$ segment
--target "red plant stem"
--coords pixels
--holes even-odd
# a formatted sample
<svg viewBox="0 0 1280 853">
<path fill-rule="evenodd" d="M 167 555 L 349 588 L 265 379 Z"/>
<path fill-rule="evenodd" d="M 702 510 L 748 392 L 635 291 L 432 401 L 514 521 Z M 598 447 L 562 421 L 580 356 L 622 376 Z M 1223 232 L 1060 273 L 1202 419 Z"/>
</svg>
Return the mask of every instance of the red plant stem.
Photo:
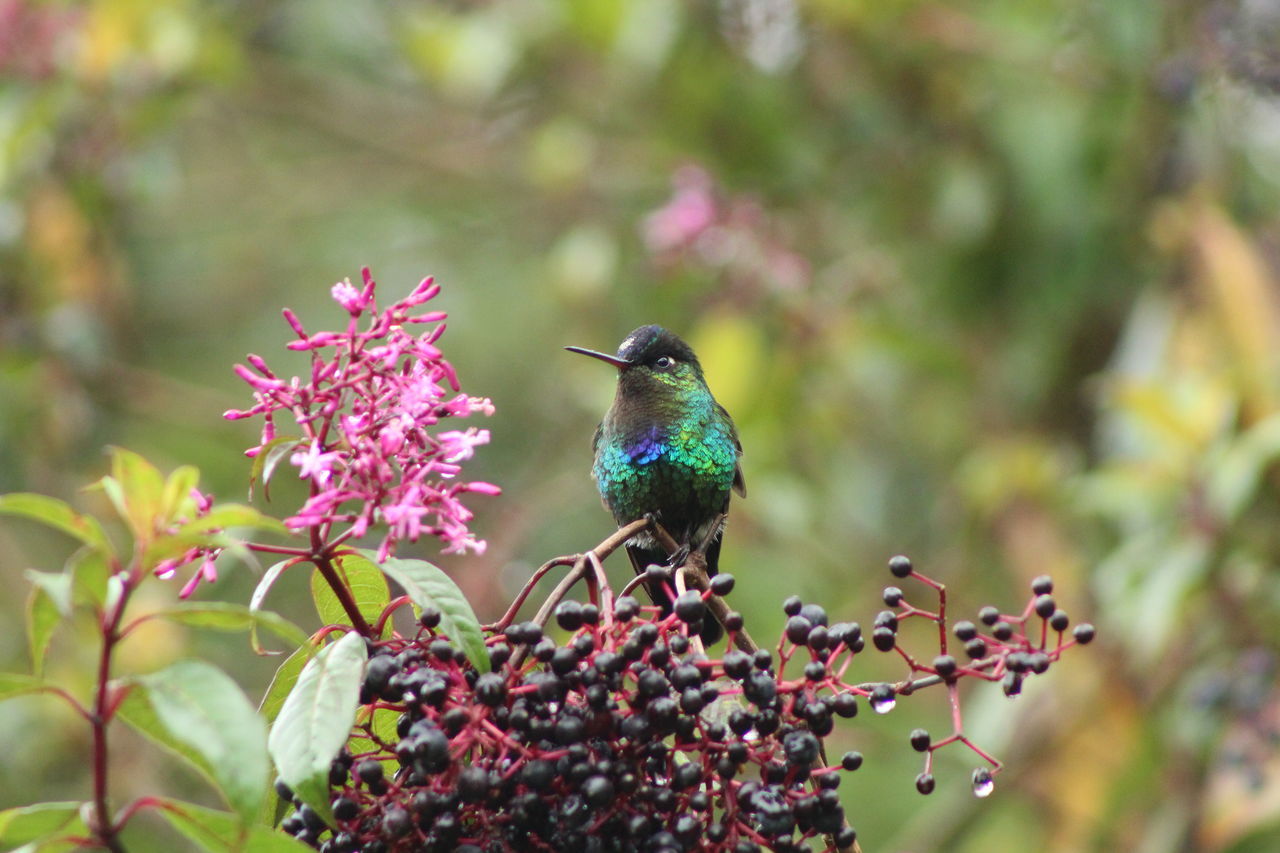
<svg viewBox="0 0 1280 853">
<path fill-rule="evenodd" d="M 585 554 L 561 556 L 544 563 L 531 577 L 502 618 L 493 627 L 499 630 L 507 627 L 514 619 L 533 589 L 549 570 L 558 566 L 575 566 L 576 580 L 582 577 L 579 562 L 589 555 L 596 565 L 633 536 L 650 526 L 651 522 L 646 519 L 641 519 L 620 528 Z M 556 602 L 564 596 L 562 592 Z"/>
<path fill-rule="evenodd" d="M 611 590 L 601 562 L 594 552 L 588 552 L 587 557 L 600 589 L 601 601 L 600 606 L 605 630 L 611 629 L 614 622 L 613 616 L 614 602 Z"/>
<path fill-rule="evenodd" d="M 909 678 L 919 671 L 928 671 L 933 672 L 931 668 L 922 665 L 908 652 L 899 645 L 895 645 L 893 651 L 897 653 L 904 661 L 908 666 L 910 671 Z"/>
<path fill-rule="evenodd" d="M 138 812 L 147 808 L 158 807 L 162 807 L 163 801 L 161 798 L 147 796 L 138 798 L 122 809 L 117 820 L 117 825 L 122 826 Z"/>
<path fill-rule="evenodd" d="M 957 736 L 957 740 L 966 746 L 981 758 L 987 762 L 992 766 L 992 774 L 996 773 L 1003 769 L 1004 764 L 992 756 L 972 742 L 967 736 L 961 734 Z"/>
<path fill-rule="evenodd" d="M 643 530 L 652 528 L 659 537 L 666 536 L 664 531 L 647 518 L 637 520 L 621 527 L 595 547 L 583 554 L 558 558 L 545 564 L 535 576 L 535 580 L 552 567 L 572 563 L 572 568 L 543 603 L 532 621 L 540 627 L 545 626 L 555 608 L 576 583 L 587 575 L 589 560 L 593 567 L 603 560 L 632 537 Z M 522 591 L 517 601 L 498 624 L 508 624 L 514 619 L 519 607 L 532 589 L 534 579 Z M 512 656 L 511 667 L 518 669 L 527 653 L 527 647 L 522 647 Z"/>
<path fill-rule="evenodd" d="M 561 581 L 545 601 L 532 621 L 540 627 L 545 626 L 556 606 L 568 593 L 575 584 L 586 575 L 586 559 L 580 556 L 575 562 L 572 569 Z M 522 660 L 523 655 L 519 651 L 513 660 Z M 520 651 L 524 651 L 526 647 L 522 647 Z"/>
<path fill-rule="evenodd" d="M 641 584 L 645 579 L 644 575 L 636 575 L 626 583 L 619 593 L 619 597 L 631 595 Z"/>
<path fill-rule="evenodd" d="M 116 601 L 101 615 L 102 645 L 99 658 L 95 698 L 90 720 L 93 740 L 93 801 L 94 817 L 90 828 L 98 842 L 112 853 L 126 853 L 118 834 L 122 824 L 114 822 L 109 813 L 108 794 L 108 752 L 107 729 L 115 709 L 110 687 L 112 654 L 121 637 L 120 627 L 132 585 L 132 573 L 121 572 L 116 575 L 122 585 Z"/>
<path fill-rule="evenodd" d="M 894 683 L 891 683 L 896 693 L 905 695 L 919 689 L 945 683 L 945 679 L 935 673 L 918 679 L 908 679 Z M 984 670 L 989 670 L 1003 663 L 1003 655 L 994 655 L 963 668 L 961 672 L 968 675 L 983 677 Z M 855 690 L 868 692 L 879 686 L 880 682 L 867 682 L 850 686 Z"/>
<path fill-rule="evenodd" d="M 122 640 L 128 636 L 137 629 L 146 623 L 160 617 L 160 613 L 150 613 L 141 615 L 122 627 L 118 632 L 117 640 Z"/>
<path fill-rule="evenodd" d="M 71 694 L 62 688 L 50 685 L 39 687 L 38 692 L 56 696 L 62 699 L 78 714 L 88 722 L 92 723 L 93 717 L 92 712 L 83 705 Z"/>
<path fill-rule="evenodd" d="M 312 636 L 312 644 L 317 643 L 324 638 L 335 632 L 345 634 L 347 630 L 347 626 L 339 625 L 330 625 L 318 629 Z"/>
<path fill-rule="evenodd" d="M 339 546 L 355 536 L 355 529 L 349 528 L 331 539 L 329 545 L 331 550 L 335 549 Z M 347 520 L 353 522 L 360 516 L 352 514 Z"/>
<path fill-rule="evenodd" d="M 531 576 L 501 619 L 492 626 L 495 632 L 499 632 L 510 625 L 538 582 L 553 568 L 560 566 L 573 565 L 575 558 L 566 556 L 556 558 L 545 563 Z"/>
<path fill-rule="evenodd" d="M 938 613 L 934 614 L 905 605 L 910 612 L 904 615 L 921 615 L 937 623 L 939 634 L 940 650 L 941 654 L 948 654 L 948 642 L 946 608 L 947 602 L 945 585 L 913 570 L 908 577 L 932 588 L 937 592 L 939 600 Z"/>
<path fill-rule="evenodd" d="M 963 731 L 963 725 L 961 708 L 959 698 L 959 692 L 958 683 L 953 681 L 947 684 L 948 699 L 950 704 L 953 728 L 953 732 L 958 735 Z"/>
<path fill-rule="evenodd" d="M 348 588 L 335 568 L 318 530 L 313 527 L 311 532 L 313 551 L 308 559 L 314 564 L 332 590 L 350 619 L 351 623 L 362 636 L 369 637 L 375 636 L 373 630 L 359 609 Z"/>
<path fill-rule="evenodd" d="M 384 630 L 387 622 L 397 609 L 411 602 L 411 598 L 405 594 L 392 600 L 383 610 L 378 620 L 373 627 L 376 636 L 382 636 Z"/>
<path fill-rule="evenodd" d="M 689 586 L 705 594 L 710 589 L 710 581 L 706 573 L 705 556 L 696 551 L 691 553 L 684 566 L 680 567 L 677 573 L 682 573 Z M 728 604 L 719 596 L 713 594 L 705 597 L 705 602 L 713 617 L 723 625 L 730 611 Z M 759 648 L 744 628 L 731 633 L 732 641 L 737 648 L 749 654 L 754 654 Z M 660 525 L 655 527 L 655 536 L 661 540 L 665 534 Z"/>
<path fill-rule="evenodd" d="M 497 727 L 494 723 L 487 719 L 483 719 L 481 723 L 487 733 L 498 742 L 508 749 L 512 749 L 519 752 L 526 757 L 530 757 L 536 754 L 516 741 L 508 734 Z"/>
</svg>

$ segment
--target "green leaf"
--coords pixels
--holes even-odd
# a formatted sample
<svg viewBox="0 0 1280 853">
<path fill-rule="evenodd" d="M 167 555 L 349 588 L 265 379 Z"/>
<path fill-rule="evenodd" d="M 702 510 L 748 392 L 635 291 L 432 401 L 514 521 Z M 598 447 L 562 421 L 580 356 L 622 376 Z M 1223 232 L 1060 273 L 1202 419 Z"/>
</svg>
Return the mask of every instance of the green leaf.
<svg viewBox="0 0 1280 853">
<path fill-rule="evenodd" d="M 212 853 L 295 853 L 313 853 L 313 849 L 291 837 L 264 825 L 242 825 L 234 814 L 174 800 L 163 800 L 158 811 L 174 828 L 203 849 Z"/>
<path fill-rule="evenodd" d="M 304 667 L 272 727 L 268 743 L 270 752 L 281 777 L 301 799 L 318 812 L 327 822 L 332 823 L 328 792 L 329 765 L 349 738 L 356 715 L 360 688 L 367 654 L 363 636 L 353 631 L 324 649 Z"/>
<path fill-rule="evenodd" d="M 31 654 L 33 673 L 40 677 L 43 673 L 45 655 L 54 630 L 63 618 L 55 601 L 45 589 L 36 585 L 32 590 L 28 600 L 26 627 L 29 650 Z"/>
<path fill-rule="evenodd" d="M 269 724 L 274 722 L 306 663 L 315 653 L 315 647 L 309 643 L 293 653 L 281 663 L 259 706 L 259 712 Z"/>
<path fill-rule="evenodd" d="M 97 550 L 86 547 L 80 549 L 69 557 L 64 566 L 64 571 L 70 574 L 73 579 L 73 597 L 75 601 L 100 607 L 106 599 L 108 579 L 112 573 L 107 555 Z"/>
<path fill-rule="evenodd" d="M 302 559 L 297 557 L 282 560 L 271 566 L 264 574 L 252 593 L 250 601 L 250 610 L 259 610 L 266 596 L 282 572 L 289 567 L 298 563 Z"/>
<path fill-rule="evenodd" d="M 175 531 L 157 538 L 147 549 L 143 558 L 145 563 L 152 564 L 181 554 L 193 547 L 232 547 L 240 542 L 225 532 L 228 528 L 249 527 L 283 533 L 288 531 L 281 521 L 250 507 L 238 504 L 221 504 L 212 508 L 207 514 L 184 523 Z"/>
<path fill-rule="evenodd" d="M 86 831 L 78 815 L 82 804 L 78 802 L 47 802 L 12 808 L 0 811 L 0 845 L 8 849 L 43 839 L 58 833 L 72 833 Z"/>
<path fill-rule="evenodd" d="M 264 444 L 254 458 L 250 474 L 250 497 L 254 486 L 257 482 L 262 481 L 264 494 L 269 499 L 269 482 L 279 462 L 304 440 L 301 436 L 279 436 Z"/>
<path fill-rule="evenodd" d="M 257 823 L 265 826 L 278 827 L 285 818 L 294 808 L 292 799 L 286 800 L 281 798 L 272 785 L 257 819 Z"/>
<path fill-rule="evenodd" d="M 80 840 L 88 835 L 88 831 L 82 821 L 76 821 L 65 834 L 51 837 L 47 836 L 36 841 L 30 842 L 12 850 L 11 853 L 70 853 L 83 850 L 83 844 Z"/>
<path fill-rule="evenodd" d="M 402 587 L 418 608 L 430 606 L 442 613 L 440 631 L 460 646 L 476 669 L 483 673 L 489 670 L 490 664 L 480 624 L 467 600 L 459 588 L 441 569 L 423 560 L 390 558 L 381 564 L 381 569 Z M 375 560 L 375 552 L 361 551 L 366 559 Z"/>
<path fill-rule="evenodd" d="M 1100 599 L 1108 602 L 1107 632 L 1136 659 L 1149 665 L 1167 652 L 1168 644 L 1183 623 L 1186 598 L 1204 579 L 1213 565 L 1214 543 L 1210 538 L 1193 532 L 1182 536 L 1171 527 L 1153 527 L 1131 535 L 1096 567 L 1095 578 Z"/>
<path fill-rule="evenodd" d="M 361 728 L 368 725 L 376 737 L 383 743 L 396 743 L 399 739 L 397 728 L 400 712 L 387 708 L 376 708 L 370 713 L 370 707 L 360 707 L 357 716 L 357 726 Z M 376 752 L 380 747 L 374 739 L 360 734 L 353 734 L 348 741 L 348 749 L 353 754 Z M 398 768 L 398 761 L 393 757 L 381 760 L 388 777 L 392 776 Z"/>
<path fill-rule="evenodd" d="M 147 541 L 152 536 L 156 519 L 159 515 L 164 488 L 164 479 L 159 470 L 139 454 L 114 446 L 111 450 L 112 476 L 103 480 L 112 480 L 119 489 L 113 499 L 117 509 L 138 540 Z"/>
<path fill-rule="evenodd" d="M 361 556 L 348 553 L 334 561 L 335 570 L 343 580 L 355 601 L 359 610 L 370 625 L 374 625 L 391 599 L 385 576 L 376 564 Z M 332 589 L 317 568 L 311 576 L 311 591 L 318 614 L 324 625 L 352 625 L 351 621 Z M 390 629 L 389 623 L 383 631 Z"/>
<path fill-rule="evenodd" d="M 117 514 L 121 519 L 129 522 L 129 508 L 125 492 L 121 484 L 114 478 L 110 476 L 104 476 L 86 488 L 93 489 L 101 489 L 111 503 Z M 129 524 L 131 531 L 133 524 Z"/>
<path fill-rule="evenodd" d="M 65 573 L 56 573 L 44 572 L 28 569 L 25 574 L 27 578 L 34 584 L 36 588 L 44 592 L 51 600 L 60 615 L 65 616 L 70 616 L 72 611 L 72 577 Z"/>
<path fill-rule="evenodd" d="M 246 606 L 228 602 L 203 602 L 198 604 L 181 604 L 159 611 L 155 615 L 173 622 L 197 627 L 228 631 L 248 631 L 260 626 L 298 647 L 309 648 L 310 636 L 300 628 L 272 611 L 254 610 Z"/>
<path fill-rule="evenodd" d="M 265 751 L 266 727 L 238 685 L 218 668 L 201 661 L 182 661 L 154 674 L 141 677 L 121 707 L 121 715 L 139 731 L 191 761 L 207 775 L 246 825 L 256 817 L 266 794 L 270 768 Z"/>
<path fill-rule="evenodd" d="M 1210 455 L 1206 461 L 1206 502 L 1217 517 L 1228 523 L 1235 522 L 1250 505 L 1264 476 L 1280 453 L 1280 413 L 1262 420 L 1236 439 L 1222 452 Z"/>
<path fill-rule="evenodd" d="M 43 680 L 34 676 L 16 673 L 0 672 L 0 700 L 11 698 L 22 695 L 38 692 L 44 688 Z"/>
<path fill-rule="evenodd" d="M 171 472 L 164 484 L 160 502 L 160 514 L 167 521 L 194 515 L 196 511 L 195 501 L 191 494 L 198 484 L 199 472 L 194 466 L 184 465 Z"/>
<path fill-rule="evenodd" d="M 112 547 L 102 527 L 95 518 L 77 513 L 66 503 L 51 497 L 30 493 L 15 493 L 0 496 L 0 513 L 35 520 L 71 536 L 104 554 L 112 554 Z"/>
<path fill-rule="evenodd" d="M 26 627 L 29 650 L 31 654 L 33 671 L 38 676 L 42 675 L 45 655 L 54 630 L 62 620 L 70 616 L 73 608 L 73 576 L 68 572 L 54 573 L 27 570 L 26 576 L 34 585 L 28 600 Z"/>
<path fill-rule="evenodd" d="M 215 506 L 205 515 L 187 522 L 182 528 L 186 531 L 205 531 L 238 527 L 249 527 L 283 533 L 289 532 L 283 522 L 252 507 L 246 505 L 233 503 L 223 503 Z"/>
<path fill-rule="evenodd" d="M 300 562 L 300 558 L 290 558 L 278 562 L 270 567 L 264 574 L 254 589 L 250 601 L 249 609 L 254 612 L 259 611 L 266 596 L 278 578 L 287 568 Z M 251 645 L 255 653 L 260 655 L 269 653 L 262 647 L 257 634 L 257 624 L 250 628 L 250 635 Z"/>
</svg>

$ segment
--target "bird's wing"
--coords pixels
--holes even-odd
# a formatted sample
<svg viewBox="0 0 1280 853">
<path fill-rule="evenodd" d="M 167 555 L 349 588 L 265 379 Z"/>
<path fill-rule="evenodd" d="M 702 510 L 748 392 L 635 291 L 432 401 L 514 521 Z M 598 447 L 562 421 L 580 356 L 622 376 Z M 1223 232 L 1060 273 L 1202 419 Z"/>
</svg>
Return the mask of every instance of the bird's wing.
<svg viewBox="0 0 1280 853">
<path fill-rule="evenodd" d="M 729 423 L 738 458 L 736 462 L 732 487 L 741 497 L 746 497 L 747 492 L 740 462 L 742 454 L 742 447 L 734 424 L 724 407 L 717 403 L 719 411 Z"/>
<path fill-rule="evenodd" d="M 598 454 L 598 450 L 603 428 L 603 421 L 596 428 L 592 440 L 592 446 L 593 456 Z M 605 510 L 611 513 L 613 512 L 609 505 L 602 488 L 600 494 L 601 503 Z M 594 480 L 594 467 L 592 474 Z M 599 488 L 599 483 L 597 480 L 597 485 Z"/>
</svg>

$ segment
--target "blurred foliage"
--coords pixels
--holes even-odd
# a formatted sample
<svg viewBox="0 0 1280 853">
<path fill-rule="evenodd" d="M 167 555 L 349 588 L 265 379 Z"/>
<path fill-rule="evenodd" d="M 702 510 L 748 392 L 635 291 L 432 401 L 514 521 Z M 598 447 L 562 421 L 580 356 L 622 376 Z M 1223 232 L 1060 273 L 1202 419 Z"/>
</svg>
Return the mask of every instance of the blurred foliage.
<svg viewBox="0 0 1280 853">
<path fill-rule="evenodd" d="M 1280 3 L 1270 0 L 1207 3 L 797 0 L 582 0 L 217 3 L 188 0 L 0 1 L 0 488 L 67 496 L 104 469 L 103 445 L 125 444 L 168 466 L 198 464 L 218 493 L 239 498 L 247 474 L 238 454 L 254 437 L 218 416 L 245 398 L 228 366 L 249 350 L 276 356 L 286 336 L 277 311 L 288 303 L 309 323 L 333 323 L 327 285 L 368 263 L 391 293 L 435 273 L 453 322 L 443 342 L 469 390 L 499 405 L 478 474 L 507 490 L 477 527 L 491 542 L 486 556 L 448 563 L 483 615 L 493 616 L 532 564 L 597 542 L 609 529 L 587 474 L 591 428 L 613 393 L 607 370 L 559 351 L 565 343 L 607 349 L 638 324 L 660 321 L 691 338 L 742 434 L 750 499 L 736 503 L 723 564 L 740 577 L 737 606 L 778 620 L 786 593 L 818 598 L 842 618 L 871 617 L 887 556 L 902 551 L 948 582 L 970 612 L 1047 570 L 1072 613 L 1100 623 L 1100 643 L 1015 704 L 974 697 L 972 731 L 1010 763 L 990 801 L 971 799 L 965 767 L 943 765 L 934 797 L 918 799 L 906 731 L 946 719 L 926 696 L 848 735 L 870 760 L 846 795 L 866 850 L 1267 851 L 1280 847 L 1280 618 L 1277 257 L 1280 249 Z M 82 743 L 41 740 L 71 722 L 35 698 L 0 705 L 6 767 L 0 805 L 83 795 Z M 194 653 L 228 663 L 252 696 L 261 694 L 277 661 L 246 658 L 244 646 L 171 627 L 124 647 L 142 672 Z M 0 527 L 0 573 L 12 585 L 58 548 L 16 524 Z M 139 750 L 121 757 L 139 783 L 175 773 Z M 254 573 L 227 570 L 212 595 L 245 602 Z M 16 668 L 25 650 L 11 631 L 0 652 Z M 4 614 L 16 625 L 22 596 L 12 596 Z"/>
</svg>

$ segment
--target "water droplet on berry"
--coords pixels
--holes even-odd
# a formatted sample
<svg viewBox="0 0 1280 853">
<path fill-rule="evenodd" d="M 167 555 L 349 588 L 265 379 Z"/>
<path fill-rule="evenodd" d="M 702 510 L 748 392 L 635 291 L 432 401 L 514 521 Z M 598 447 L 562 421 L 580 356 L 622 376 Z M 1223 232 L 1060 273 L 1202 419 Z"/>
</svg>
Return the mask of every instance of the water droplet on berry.
<svg viewBox="0 0 1280 853">
<path fill-rule="evenodd" d="M 880 714 L 886 714 L 893 710 L 896 704 L 896 696 L 893 690 L 886 685 L 881 686 L 886 689 L 877 688 L 873 691 L 869 699 L 869 703 L 874 712 Z"/>
<path fill-rule="evenodd" d="M 979 768 L 974 771 L 972 779 L 972 786 L 973 794 L 979 798 L 986 798 L 994 791 L 994 781 L 989 771 L 983 768 Z"/>
</svg>

